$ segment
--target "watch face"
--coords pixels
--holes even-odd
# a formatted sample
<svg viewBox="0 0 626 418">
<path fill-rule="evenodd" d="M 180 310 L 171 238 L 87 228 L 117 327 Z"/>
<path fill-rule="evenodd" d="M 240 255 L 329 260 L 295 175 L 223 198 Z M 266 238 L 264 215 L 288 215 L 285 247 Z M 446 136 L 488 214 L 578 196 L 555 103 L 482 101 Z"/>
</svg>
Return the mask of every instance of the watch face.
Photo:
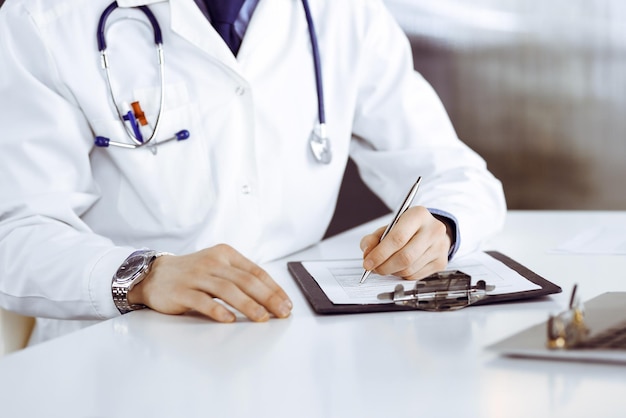
<svg viewBox="0 0 626 418">
<path fill-rule="evenodd" d="M 132 279 L 145 265 L 145 259 L 143 255 L 137 255 L 128 258 L 122 265 L 118 270 L 117 275 L 117 280 L 121 282 L 127 281 Z"/>
</svg>

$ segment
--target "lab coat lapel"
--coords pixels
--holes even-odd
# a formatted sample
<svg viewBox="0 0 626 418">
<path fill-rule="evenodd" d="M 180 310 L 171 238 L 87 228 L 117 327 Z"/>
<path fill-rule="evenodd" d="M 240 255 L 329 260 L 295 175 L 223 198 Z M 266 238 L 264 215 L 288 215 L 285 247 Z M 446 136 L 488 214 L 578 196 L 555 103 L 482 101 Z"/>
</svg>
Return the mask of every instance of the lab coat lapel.
<svg viewBox="0 0 626 418">
<path fill-rule="evenodd" d="M 171 30 L 189 42 L 226 65 L 236 70 L 238 66 L 236 59 L 220 36 L 214 29 L 202 13 L 193 0 L 170 0 L 171 20 Z"/>
<path fill-rule="evenodd" d="M 272 51 L 281 50 L 280 45 L 287 39 L 282 32 L 292 27 L 292 17 L 294 6 L 301 6 L 300 1 L 286 0 L 274 0 L 266 1 L 260 0 L 251 18 L 238 54 L 238 59 L 241 64 L 253 55 L 257 55 L 262 51 L 273 55 Z M 302 10 L 303 18 L 305 12 Z"/>
</svg>

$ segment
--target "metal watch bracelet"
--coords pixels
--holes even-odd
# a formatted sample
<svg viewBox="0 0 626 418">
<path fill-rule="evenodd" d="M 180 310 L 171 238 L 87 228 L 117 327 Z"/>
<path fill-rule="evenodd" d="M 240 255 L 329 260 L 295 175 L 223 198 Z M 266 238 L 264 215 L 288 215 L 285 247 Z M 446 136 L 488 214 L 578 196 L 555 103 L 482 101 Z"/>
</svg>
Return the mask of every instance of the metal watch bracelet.
<svg viewBox="0 0 626 418">
<path fill-rule="evenodd" d="M 130 304 L 128 301 L 128 292 L 145 278 L 150 271 L 151 266 L 155 259 L 164 255 L 171 255 L 171 253 L 154 251 L 145 249 L 133 252 L 124 262 L 117 271 L 113 277 L 111 287 L 113 302 L 122 315 L 132 311 L 146 308 L 146 305 L 136 304 Z"/>
</svg>

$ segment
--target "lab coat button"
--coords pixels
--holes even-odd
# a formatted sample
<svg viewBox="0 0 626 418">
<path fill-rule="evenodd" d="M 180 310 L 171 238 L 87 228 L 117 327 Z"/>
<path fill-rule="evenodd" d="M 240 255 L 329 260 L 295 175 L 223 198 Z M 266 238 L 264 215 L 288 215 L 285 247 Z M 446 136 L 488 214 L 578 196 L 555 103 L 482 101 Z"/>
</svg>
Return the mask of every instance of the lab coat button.
<svg viewBox="0 0 626 418">
<path fill-rule="evenodd" d="M 248 184 L 242 186 L 242 194 L 247 195 L 249 195 L 251 192 L 251 188 Z"/>
<path fill-rule="evenodd" d="M 245 87 L 241 86 L 237 86 L 235 90 L 235 92 L 238 96 L 242 96 L 244 95 L 246 91 Z"/>
</svg>

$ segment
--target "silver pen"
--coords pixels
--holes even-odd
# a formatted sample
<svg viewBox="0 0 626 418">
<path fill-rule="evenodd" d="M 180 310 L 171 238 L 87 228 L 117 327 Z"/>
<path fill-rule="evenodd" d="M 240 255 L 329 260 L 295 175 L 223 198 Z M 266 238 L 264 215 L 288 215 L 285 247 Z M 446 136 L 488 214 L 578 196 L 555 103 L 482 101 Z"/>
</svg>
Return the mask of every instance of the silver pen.
<svg viewBox="0 0 626 418">
<path fill-rule="evenodd" d="M 391 230 L 396 224 L 401 216 L 411 205 L 417 192 L 419 185 L 421 181 L 421 175 L 416 181 L 409 191 L 406 197 L 399 208 L 395 214 L 393 219 L 386 228 L 381 237 L 379 241 L 380 242 L 386 237 Z M 371 273 L 371 270 L 365 270 L 360 280 L 359 284 L 362 284 L 368 277 Z"/>
</svg>

